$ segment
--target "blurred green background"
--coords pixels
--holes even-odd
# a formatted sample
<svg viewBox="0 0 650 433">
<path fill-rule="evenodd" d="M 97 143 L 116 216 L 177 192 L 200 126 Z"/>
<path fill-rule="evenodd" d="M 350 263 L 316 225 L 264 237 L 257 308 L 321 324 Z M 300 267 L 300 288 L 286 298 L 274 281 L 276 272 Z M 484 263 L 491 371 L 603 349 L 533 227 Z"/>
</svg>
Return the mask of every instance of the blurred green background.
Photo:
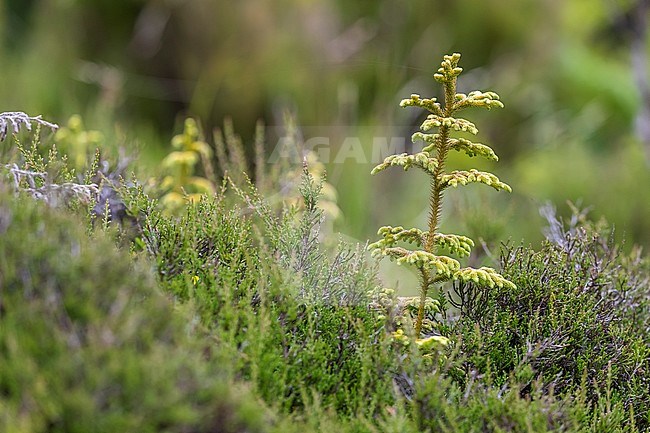
<svg viewBox="0 0 650 433">
<path fill-rule="evenodd" d="M 372 146 L 377 137 L 410 137 L 423 117 L 414 109 L 400 109 L 397 102 L 413 93 L 434 97 L 441 91 L 431 77 L 445 53 L 462 52 L 460 91 L 493 90 L 500 94 L 506 109 L 465 113 L 480 128 L 479 140 L 493 147 L 502 159 L 493 165 L 460 157 L 450 164 L 463 168 L 474 166 L 492 171 L 514 188 L 512 196 L 477 186 L 448 191 L 443 230 L 482 239 L 488 251 L 507 240 L 536 245 L 542 238 L 539 207 L 549 200 L 565 215 L 569 213 L 568 200 L 592 207 L 592 218 L 607 217 L 624 243 L 650 246 L 650 144 L 636 131 L 648 126 L 647 61 L 648 52 L 647 1 L 599 0 L 455 0 L 367 0 L 0 0 L 0 111 L 22 110 L 64 124 L 72 114 L 81 113 L 88 128 L 101 130 L 109 140 L 140 155 L 140 164 L 153 172 L 168 149 L 170 137 L 181 129 L 184 115 L 198 116 L 207 132 L 230 117 L 246 144 L 252 146 L 255 122 L 261 118 L 268 127 L 267 151 L 272 152 L 285 109 L 294 113 L 306 139 L 326 136 L 333 156 L 340 146 L 360 143 L 366 156 L 372 155 Z M 326 161 L 330 182 L 337 188 L 343 217 L 335 223 L 336 230 L 356 240 L 373 239 L 379 225 L 425 226 L 428 186 L 426 177 L 394 170 L 375 178 L 369 174 L 373 164 L 350 157 L 341 162 Z"/>
</svg>

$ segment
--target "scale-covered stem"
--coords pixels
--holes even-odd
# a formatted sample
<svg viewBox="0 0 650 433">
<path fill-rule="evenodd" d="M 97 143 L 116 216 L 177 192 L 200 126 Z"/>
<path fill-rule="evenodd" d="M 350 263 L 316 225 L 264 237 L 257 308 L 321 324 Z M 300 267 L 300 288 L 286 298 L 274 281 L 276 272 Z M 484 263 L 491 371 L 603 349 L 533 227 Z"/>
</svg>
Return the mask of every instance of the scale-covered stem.
<svg viewBox="0 0 650 433">
<path fill-rule="evenodd" d="M 424 318 L 426 300 L 428 288 L 431 283 L 429 274 L 425 269 L 420 269 L 421 275 L 421 285 L 420 298 L 418 308 L 418 313 L 416 323 L 415 332 L 418 337 L 421 333 L 422 326 Z"/>
<path fill-rule="evenodd" d="M 445 104 L 444 113 L 446 117 L 451 117 L 454 112 L 454 105 L 456 97 L 456 83 L 457 81 L 456 76 L 444 82 L 445 98 Z"/>
<path fill-rule="evenodd" d="M 442 177 L 445 173 L 445 165 L 449 147 L 449 142 L 450 128 L 444 125 L 440 127 L 439 134 L 437 138 L 437 160 L 438 164 L 432 177 L 431 183 L 429 223 L 427 240 L 425 244 L 425 251 L 435 254 L 435 244 L 434 239 L 437 232 L 442 209 L 443 187 L 440 183 Z M 453 115 L 456 90 L 456 79 L 444 82 L 445 94 L 444 116 L 449 117 Z M 425 291 L 425 286 L 421 288 Z"/>
<path fill-rule="evenodd" d="M 442 207 L 443 188 L 441 188 L 440 181 L 441 176 L 445 171 L 445 162 L 448 149 L 444 144 L 448 138 L 449 132 L 447 127 L 441 127 L 439 137 L 439 144 L 437 152 L 437 156 L 438 164 L 431 179 L 430 205 L 429 214 L 428 234 L 426 240 L 425 247 L 425 251 L 435 253 L 435 244 L 434 239 L 438 228 Z"/>
</svg>

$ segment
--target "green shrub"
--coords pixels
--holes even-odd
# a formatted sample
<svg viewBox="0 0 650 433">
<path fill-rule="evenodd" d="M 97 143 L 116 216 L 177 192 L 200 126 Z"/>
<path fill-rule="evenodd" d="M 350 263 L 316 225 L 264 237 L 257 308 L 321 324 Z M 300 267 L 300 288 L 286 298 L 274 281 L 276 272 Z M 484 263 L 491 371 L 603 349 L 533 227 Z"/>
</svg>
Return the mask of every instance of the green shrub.
<svg viewBox="0 0 650 433">
<path fill-rule="evenodd" d="M 393 402 L 392 381 L 393 355 L 383 321 L 369 306 L 368 292 L 375 288 L 374 273 L 360 253 L 343 246 L 333 253 L 319 244 L 318 233 L 323 213 L 315 206 L 319 189 L 305 172 L 303 190 L 305 202 L 304 211 L 287 209 L 278 216 L 253 188 L 246 192 L 235 187 L 236 191 L 253 210 L 253 215 L 224 195 L 205 198 L 195 206 L 188 208 L 180 218 L 167 217 L 153 209 L 144 219 L 142 238 L 148 252 L 153 255 L 162 288 L 178 301 L 192 306 L 224 351 L 230 354 L 229 364 L 233 375 L 253 383 L 258 393 L 268 402 L 290 412 L 317 402 L 327 408 L 334 408 L 342 414 L 374 414 L 380 405 Z"/>
<path fill-rule="evenodd" d="M 445 376 L 431 375 L 422 381 L 415 396 L 414 415 L 419 431 L 439 431 L 460 433 L 483 432 L 526 432 L 535 433 L 565 431 L 577 431 L 578 423 L 572 420 L 567 408 L 567 402 L 538 394 L 533 398 L 521 398 L 520 390 L 516 385 L 511 388 L 487 386 L 476 376 L 464 387 L 460 387 Z"/>
<path fill-rule="evenodd" d="M 14 198 L 2 193 L 0 203 L 0 384 L 0 430 L 7 432 L 104 432 L 127 431 L 150 432 L 269 431 L 271 416 L 242 386 L 229 384 L 215 362 L 205 358 L 205 344 L 187 336 L 187 318 L 174 310 L 166 298 L 159 293 L 150 274 L 101 234 L 88 238 L 79 220 L 33 202 L 31 198 Z"/>
<path fill-rule="evenodd" d="M 645 429 L 650 427 L 650 403 L 649 380 L 646 373 L 650 367 L 650 348 L 646 331 L 650 313 L 647 297 L 650 264 L 640 259 L 638 253 L 627 257 L 611 244 L 611 234 L 603 227 L 575 219 L 568 230 L 550 213 L 551 229 L 547 235 L 550 239 L 539 252 L 523 247 L 506 249 L 502 258 L 503 275 L 517 285 L 516 289 L 482 289 L 470 284 L 455 284 L 454 291 L 459 300 L 460 316 L 453 329 L 461 339 L 461 350 L 465 358 L 463 382 L 473 375 L 487 374 L 493 382 L 491 386 L 507 386 L 514 380 L 523 395 L 529 395 L 534 386 L 564 398 L 581 395 L 595 418 L 606 417 L 611 410 L 602 410 L 601 406 L 605 400 L 609 406 L 617 404 L 622 427 L 631 428 L 630 413 L 634 414 L 635 427 Z"/>
</svg>

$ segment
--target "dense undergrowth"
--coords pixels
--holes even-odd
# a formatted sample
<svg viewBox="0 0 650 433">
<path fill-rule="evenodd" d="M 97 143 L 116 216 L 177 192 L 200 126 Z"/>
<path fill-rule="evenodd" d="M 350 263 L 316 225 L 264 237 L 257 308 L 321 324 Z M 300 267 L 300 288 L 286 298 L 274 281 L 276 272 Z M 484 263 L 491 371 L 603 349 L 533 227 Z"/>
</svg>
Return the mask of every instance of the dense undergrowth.
<svg viewBox="0 0 650 433">
<path fill-rule="evenodd" d="M 39 144 L 46 175 L 29 178 L 29 157 L 7 141 L 3 143 L 0 190 L 0 430 L 10 432 L 140 431 L 199 432 L 333 431 L 350 432 L 632 432 L 650 429 L 649 262 L 640 252 L 622 253 L 613 242 L 608 226 L 590 222 L 581 212 L 564 224 L 548 209 L 548 241 L 537 252 L 525 246 L 505 246 L 497 267 L 517 288 L 479 288 L 467 283 L 450 286 L 438 299 L 447 309 L 433 315 L 430 333 L 450 338 L 451 344 L 425 351 L 394 334 L 403 301 L 383 289 L 362 249 L 332 241 L 322 228 L 324 215 L 317 205 L 321 184 L 304 171 L 298 188 L 302 202 L 268 200 L 269 191 L 254 187 L 251 182 L 225 180 L 217 193 L 174 213 L 168 212 L 136 182 L 110 175 L 116 163 L 89 155 L 87 176 L 61 169 L 65 162 Z M 103 205 L 76 193 L 93 182 L 106 200 Z M 38 200 L 58 193 L 57 200 Z"/>
</svg>

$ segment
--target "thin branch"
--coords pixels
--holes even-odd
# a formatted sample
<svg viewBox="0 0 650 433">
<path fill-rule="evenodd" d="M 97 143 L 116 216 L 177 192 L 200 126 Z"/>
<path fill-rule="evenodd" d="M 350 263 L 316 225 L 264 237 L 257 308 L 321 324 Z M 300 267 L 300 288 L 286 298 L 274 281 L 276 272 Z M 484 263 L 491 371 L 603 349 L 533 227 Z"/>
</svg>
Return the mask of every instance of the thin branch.
<svg viewBox="0 0 650 433">
<path fill-rule="evenodd" d="M 49 128 L 54 132 L 58 129 L 58 125 L 44 120 L 39 116 L 32 117 L 23 112 L 4 112 L 0 114 L 0 141 L 4 140 L 9 132 L 13 134 L 18 134 L 22 126 L 28 131 L 32 131 L 32 124 L 35 124 L 45 126 Z"/>
</svg>

